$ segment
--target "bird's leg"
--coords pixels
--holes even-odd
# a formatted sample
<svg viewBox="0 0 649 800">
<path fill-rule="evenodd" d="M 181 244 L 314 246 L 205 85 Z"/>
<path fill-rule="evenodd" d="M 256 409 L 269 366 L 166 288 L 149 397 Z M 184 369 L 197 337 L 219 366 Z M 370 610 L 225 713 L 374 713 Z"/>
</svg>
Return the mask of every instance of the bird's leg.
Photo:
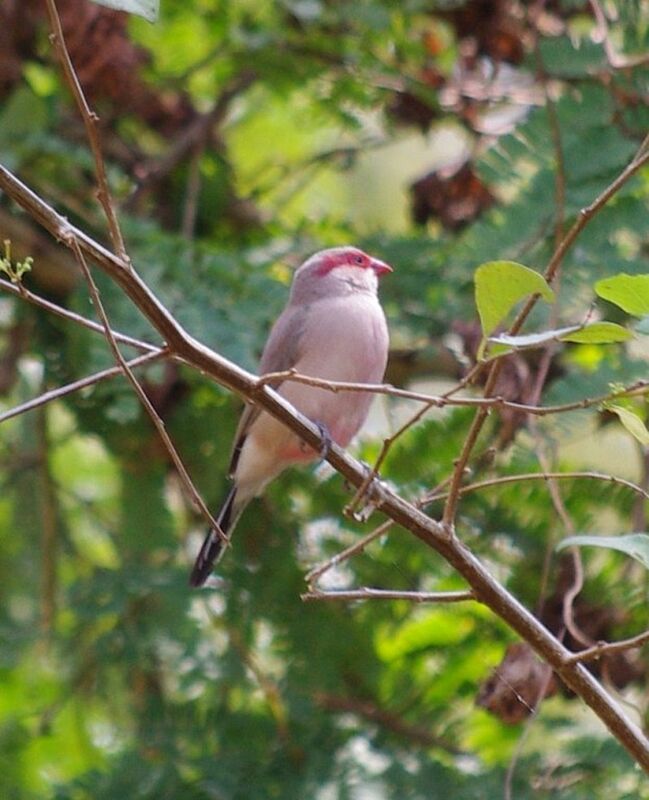
<svg viewBox="0 0 649 800">
<path fill-rule="evenodd" d="M 317 427 L 323 440 L 319 454 L 320 458 L 323 460 L 327 458 L 332 444 L 332 438 L 329 430 L 326 424 L 315 419 L 314 423 Z"/>
</svg>

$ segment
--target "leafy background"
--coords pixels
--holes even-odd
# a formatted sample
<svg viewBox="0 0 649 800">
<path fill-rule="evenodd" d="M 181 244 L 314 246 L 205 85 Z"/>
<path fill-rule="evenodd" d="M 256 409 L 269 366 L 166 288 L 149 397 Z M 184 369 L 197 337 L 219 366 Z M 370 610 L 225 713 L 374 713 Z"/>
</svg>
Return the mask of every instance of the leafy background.
<svg viewBox="0 0 649 800">
<path fill-rule="evenodd" d="M 187 569 L 203 531 L 134 395 L 116 379 L 2 424 L 0 513 L 0 796 L 10 798 L 387 798 L 500 798 L 508 783 L 515 798 L 639 798 L 649 794 L 628 756 L 572 697 L 558 691 L 526 729 L 475 704 L 481 687 L 515 638 L 502 623 L 478 603 L 428 608 L 403 602 L 302 603 L 305 570 L 368 530 L 339 514 L 349 495 L 339 478 L 322 471 L 285 473 L 246 513 L 220 570 L 218 589 L 197 593 L 187 587 Z M 543 270 L 559 235 L 628 163 L 647 129 L 649 15 L 643 3 L 610 4 L 609 43 L 628 64 L 616 69 L 608 59 L 591 4 L 579 2 L 390 2 L 165 0 L 155 25 L 83 2 L 59 0 L 66 39 L 82 84 L 101 119 L 103 148 L 131 259 L 147 282 L 194 336 L 252 370 L 269 326 L 284 303 L 292 267 L 315 249 L 350 241 L 380 256 L 396 268 L 381 288 L 393 340 L 388 378 L 400 385 L 449 386 L 475 354 L 479 333 L 472 277 L 481 262 L 507 258 Z M 42 3 L 29 0 L 0 8 L 0 159 L 78 225 L 105 239 L 84 132 L 53 58 Z M 552 625 L 550 608 L 565 589 L 567 563 L 552 548 L 567 533 L 542 482 L 526 482 L 470 493 L 460 504 L 459 533 L 508 588 Z M 558 468 L 600 468 L 647 485 L 647 455 L 612 415 L 594 409 L 540 420 L 531 428 L 515 416 L 493 415 L 478 448 L 474 479 L 537 471 L 541 452 Z M 556 305 L 539 304 L 528 331 L 581 322 L 590 314 L 626 324 L 624 312 L 596 298 L 594 282 L 619 272 L 647 273 L 647 170 L 621 189 L 566 255 Z M 3 295 L 0 299 L 0 389 L 4 408 L 113 362 L 103 339 Z M 225 489 L 224 475 L 239 402 L 184 368 L 156 366 L 145 371 L 146 386 L 200 489 L 214 509 Z M 584 549 L 585 582 L 576 617 L 596 638 L 631 635 L 646 627 L 647 572 L 623 554 Z M 410 498 L 439 484 L 451 471 L 473 415 L 449 409 L 429 414 L 394 444 L 383 474 Z M 328 577 L 329 585 L 424 590 L 463 588 L 451 568 L 397 529 Z M 597 395 L 647 375 L 641 334 L 625 345 L 564 345 L 555 352 L 541 401 L 556 403 Z M 35 256 L 29 287 L 85 314 L 92 313 L 84 284 L 67 254 L 1 198 L 0 229 L 18 257 Z M 612 534 L 646 529 L 644 506 L 624 487 L 574 479 L 560 482 L 562 498 L 576 531 Z M 636 650 L 602 676 L 646 722 L 647 658 Z M 395 430 L 413 406 L 381 398 L 356 452 L 371 462 L 382 436 Z M 154 341 L 155 334 L 114 286 L 99 282 L 114 327 Z M 500 391 L 524 400 L 539 361 L 514 355 Z"/>
</svg>

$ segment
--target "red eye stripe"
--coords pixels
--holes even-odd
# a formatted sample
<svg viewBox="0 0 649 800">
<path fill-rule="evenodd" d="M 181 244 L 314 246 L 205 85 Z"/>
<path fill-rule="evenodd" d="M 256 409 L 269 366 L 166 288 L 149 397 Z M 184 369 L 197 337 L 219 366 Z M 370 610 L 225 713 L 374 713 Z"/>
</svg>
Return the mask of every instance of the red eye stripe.
<svg viewBox="0 0 649 800">
<path fill-rule="evenodd" d="M 334 269 L 341 266 L 356 266 L 366 268 L 371 267 L 371 259 L 360 250 L 342 250 L 344 251 L 334 252 L 324 254 L 318 265 L 316 272 L 317 276 L 325 276 Z"/>
</svg>

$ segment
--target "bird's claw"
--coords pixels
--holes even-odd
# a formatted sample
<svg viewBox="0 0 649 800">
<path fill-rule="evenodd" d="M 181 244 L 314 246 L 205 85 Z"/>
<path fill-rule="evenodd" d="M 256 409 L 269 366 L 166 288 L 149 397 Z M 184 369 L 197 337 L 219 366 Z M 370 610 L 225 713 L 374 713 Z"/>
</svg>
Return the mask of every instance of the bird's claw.
<svg viewBox="0 0 649 800">
<path fill-rule="evenodd" d="M 332 438 L 329 429 L 325 423 L 316 420 L 315 423 L 320 433 L 322 440 L 322 444 L 318 454 L 322 460 L 326 459 L 330 450 L 332 442 Z"/>
</svg>

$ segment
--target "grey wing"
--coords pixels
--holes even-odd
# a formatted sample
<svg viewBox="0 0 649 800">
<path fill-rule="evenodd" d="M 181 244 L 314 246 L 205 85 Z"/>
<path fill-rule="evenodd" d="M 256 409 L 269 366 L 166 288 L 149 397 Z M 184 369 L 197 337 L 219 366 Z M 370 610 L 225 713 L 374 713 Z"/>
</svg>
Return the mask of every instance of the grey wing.
<svg viewBox="0 0 649 800">
<path fill-rule="evenodd" d="M 259 368 L 260 375 L 275 372 L 282 372 L 295 366 L 299 358 L 303 332 L 308 310 L 307 306 L 293 307 L 288 306 L 277 320 L 272 329 L 263 351 Z M 236 433 L 229 468 L 229 476 L 234 474 L 245 439 L 250 427 L 261 411 L 258 406 L 248 403 L 245 408 L 240 419 Z M 268 384 L 276 389 L 281 385 L 281 381 Z"/>
</svg>

